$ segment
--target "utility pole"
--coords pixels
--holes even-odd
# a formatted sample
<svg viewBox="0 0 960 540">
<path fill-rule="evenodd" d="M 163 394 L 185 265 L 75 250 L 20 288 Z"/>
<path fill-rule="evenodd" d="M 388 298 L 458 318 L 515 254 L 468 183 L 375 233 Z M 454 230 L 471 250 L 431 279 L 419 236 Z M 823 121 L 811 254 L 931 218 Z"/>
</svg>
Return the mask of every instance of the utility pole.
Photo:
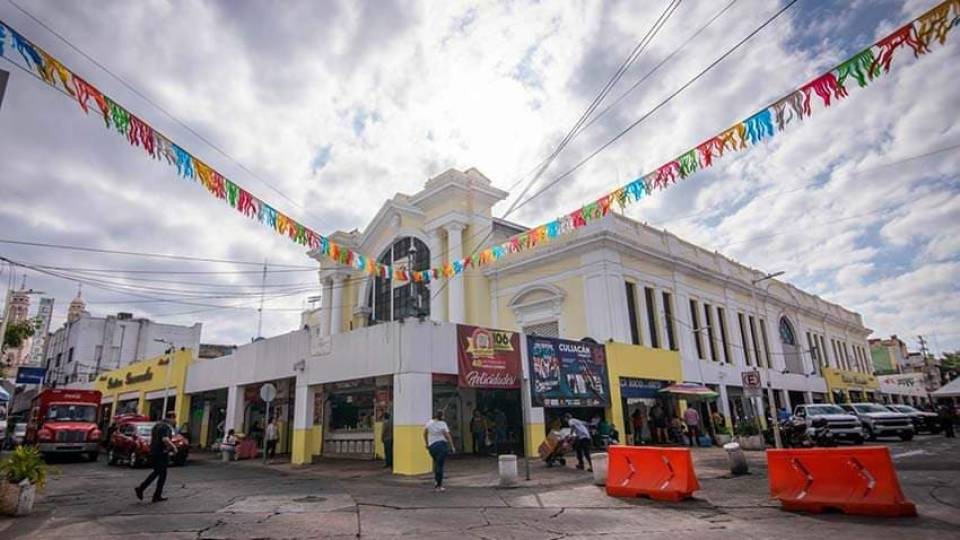
<svg viewBox="0 0 960 540">
<path fill-rule="evenodd" d="M 774 394 L 770 372 L 770 365 L 772 358 L 768 357 L 763 363 L 767 381 L 767 389 L 768 409 L 771 419 L 773 435 L 776 448 L 783 448 L 782 442 L 779 430 L 779 424 L 775 402 Z M 756 290 L 758 283 L 771 279 L 784 274 L 783 270 L 768 274 L 758 279 L 752 280 L 751 285 L 751 295 L 757 315 L 757 325 L 761 324 L 761 315 L 757 301 Z M 761 362 L 759 348 L 757 351 L 757 360 L 758 366 Z"/>
<path fill-rule="evenodd" d="M 917 336 L 919 342 L 922 356 L 925 363 L 928 356 L 928 350 L 926 345 L 926 341 L 922 334 Z"/>
<path fill-rule="evenodd" d="M 265 287 L 267 276 L 267 261 L 265 258 L 263 269 L 261 283 L 261 290 L 260 301 L 258 311 L 258 319 L 257 330 L 255 338 L 258 339 L 262 336 L 262 318 L 264 305 Z"/>
</svg>

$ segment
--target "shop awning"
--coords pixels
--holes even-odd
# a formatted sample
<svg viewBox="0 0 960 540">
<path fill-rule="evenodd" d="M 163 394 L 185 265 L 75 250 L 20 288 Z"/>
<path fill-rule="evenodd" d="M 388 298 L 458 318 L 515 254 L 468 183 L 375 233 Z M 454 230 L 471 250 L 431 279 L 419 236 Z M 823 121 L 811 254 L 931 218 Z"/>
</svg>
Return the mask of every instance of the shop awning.
<svg viewBox="0 0 960 540">
<path fill-rule="evenodd" d="M 692 383 L 678 383 L 666 387 L 660 390 L 659 393 L 673 395 L 683 399 L 692 400 L 712 401 L 718 397 L 718 393 L 703 385 Z"/>
</svg>

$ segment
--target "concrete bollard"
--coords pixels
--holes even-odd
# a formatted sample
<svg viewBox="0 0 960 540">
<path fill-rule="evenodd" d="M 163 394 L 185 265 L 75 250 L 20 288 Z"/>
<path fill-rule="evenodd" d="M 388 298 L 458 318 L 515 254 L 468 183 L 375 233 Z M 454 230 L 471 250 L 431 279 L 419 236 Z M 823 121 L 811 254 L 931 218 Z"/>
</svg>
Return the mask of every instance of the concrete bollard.
<svg viewBox="0 0 960 540">
<path fill-rule="evenodd" d="M 739 444 L 735 442 L 731 442 L 723 445 L 723 449 L 727 452 L 728 459 L 730 463 L 731 471 L 732 475 L 741 475 L 748 474 L 749 470 L 745 455 Z"/>
<path fill-rule="evenodd" d="M 608 472 L 608 454 L 605 452 L 591 454 L 591 458 L 593 473 L 594 484 L 600 486 L 605 486 Z"/>
<path fill-rule="evenodd" d="M 508 487 L 516 485 L 518 478 L 517 455 L 500 455 L 498 459 L 499 477 L 499 485 L 502 487 Z"/>
<path fill-rule="evenodd" d="M 229 462 L 231 459 L 231 453 L 225 450 L 221 450 L 222 457 L 223 458 L 221 458 L 223 462 Z"/>
</svg>

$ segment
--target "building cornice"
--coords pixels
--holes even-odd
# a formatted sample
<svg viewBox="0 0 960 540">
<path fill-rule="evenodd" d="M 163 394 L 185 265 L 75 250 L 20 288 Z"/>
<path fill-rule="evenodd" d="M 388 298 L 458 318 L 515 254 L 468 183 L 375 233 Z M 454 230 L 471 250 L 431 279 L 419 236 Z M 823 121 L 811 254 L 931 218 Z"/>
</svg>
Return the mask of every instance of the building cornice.
<svg viewBox="0 0 960 540">
<path fill-rule="evenodd" d="M 562 255 L 571 254 L 581 255 L 587 250 L 613 247 L 619 252 L 660 263 L 668 266 L 672 265 L 695 277 L 716 282 L 726 288 L 738 291 L 745 295 L 751 295 L 749 283 L 721 273 L 689 259 L 644 245 L 601 222 L 575 232 L 573 238 L 566 242 L 546 245 L 515 257 L 504 263 L 497 263 L 484 270 L 484 275 L 489 278 L 497 275 L 501 277 L 528 271 L 530 267 Z M 812 318 L 821 319 L 825 318 L 835 326 L 859 333 L 870 332 L 867 328 L 837 316 L 825 310 L 819 310 L 799 302 L 790 304 L 761 289 L 756 291 L 759 299 L 781 308 L 788 307 Z M 799 296 L 818 304 L 841 310 L 855 318 L 855 313 L 802 291 L 791 285 L 778 281 L 779 286 L 792 288 Z M 739 268 L 747 268 L 735 263 Z"/>
</svg>

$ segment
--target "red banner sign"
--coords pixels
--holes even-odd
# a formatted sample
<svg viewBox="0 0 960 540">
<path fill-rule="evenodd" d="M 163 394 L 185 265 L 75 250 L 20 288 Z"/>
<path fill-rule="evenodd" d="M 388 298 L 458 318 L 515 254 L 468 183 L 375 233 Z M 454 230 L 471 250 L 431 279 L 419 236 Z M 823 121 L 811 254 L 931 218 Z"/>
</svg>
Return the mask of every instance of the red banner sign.
<svg viewBox="0 0 960 540">
<path fill-rule="evenodd" d="M 458 351 L 458 383 L 460 387 L 513 389 L 520 387 L 520 376 L 521 356 L 519 334 L 515 332 L 509 332 L 464 325 L 457 325 Z"/>
</svg>

